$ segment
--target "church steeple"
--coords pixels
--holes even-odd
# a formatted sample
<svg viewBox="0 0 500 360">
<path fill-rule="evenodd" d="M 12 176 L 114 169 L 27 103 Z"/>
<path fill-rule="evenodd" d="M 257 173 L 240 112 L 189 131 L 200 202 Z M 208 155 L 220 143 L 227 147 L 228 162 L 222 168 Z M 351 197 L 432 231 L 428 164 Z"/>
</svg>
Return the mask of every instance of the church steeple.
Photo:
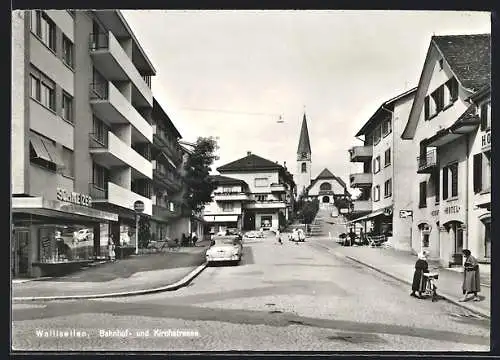
<svg viewBox="0 0 500 360">
<path fill-rule="evenodd" d="M 302 124 L 297 151 L 298 158 L 299 157 L 306 157 L 303 155 L 307 155 L 308 158 L 310 158 L 311 152 L 310 140 L 309 137 L 306 116 L 304 112 Z"/>
</svg>

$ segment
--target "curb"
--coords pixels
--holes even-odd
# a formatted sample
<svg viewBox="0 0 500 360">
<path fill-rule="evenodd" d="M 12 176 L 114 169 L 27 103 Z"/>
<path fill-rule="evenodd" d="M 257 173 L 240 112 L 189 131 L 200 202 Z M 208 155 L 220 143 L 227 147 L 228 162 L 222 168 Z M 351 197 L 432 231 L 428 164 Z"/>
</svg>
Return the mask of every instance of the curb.
<svg viewBox="0 0 500 360">
<path fill-rule="evenodd" d="M 11 302 L 18 301 L 40 301 L 63 300 L 93 299 L 105 298 L 120 297 L 143 295 L 167 291 L 173 291 L 186 286 L 195 278 L 208 266 L 206 262 L 194 269 L 180 280 L 172 284 L 156 288 L 143 290 L 119 292 L 115 293 L 99 294 L 78 295 L 56 296 L 34 297 L 13 297 Z"/>
<path fill-rule="evenodd" d="M 438 293 L 443 299 L 460 307 L 468 310 L 479 316 L 489 319 L 491 318 L 491 315 L 487 313 L 483 310 L 478 308 L 453 299 L 453 297 L 449 295 L 442 293 Z M 412 283 L 406 280 L 380 269 L 376 267 L 361 261 L 357 259 L 346 255 L 334 253 L 336 255 L 347 258 L 351 260 L 367 267 L 380 273 L 390 277 L 403 283 L 411 286 Z"/>
</svg>

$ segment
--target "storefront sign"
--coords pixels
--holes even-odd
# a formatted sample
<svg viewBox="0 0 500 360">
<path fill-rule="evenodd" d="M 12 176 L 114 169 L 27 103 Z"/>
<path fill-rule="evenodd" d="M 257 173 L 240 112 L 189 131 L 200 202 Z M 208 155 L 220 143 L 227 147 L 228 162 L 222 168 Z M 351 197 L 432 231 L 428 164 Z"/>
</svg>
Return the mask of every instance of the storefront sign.
<svg viewBox="0 0 500 360">
<path fill-rule="evenodd" d="M 486 148 L 490 148 L 491 146 L 491 131 L 489 130 L 482 135 L 481 142 L 481 146 L 483 150 Z"/>
<path fill-rule="evenodd" d="M 445 214 L 455 214 L 460 212 L 460 206 L 456 205 L 454 206 L 450 206 L 445 208 L 444 211 Z"/>
<path fill-rule="evenodd" d="M 434 217 L 439 215 L 439 210 L 434 210 L 432 211 L 431 212 L 431 216 L 432 216 Z"/>
<path fill-rule="evenodd" d="M 400 218 L 412 217 L 413 215 L 413 214 L 412 210 L 400 210 L 399 214 L 400 216 Z"/>
<path fill-rule="evenodd" d="M 73 203 L 79 205 L 90 207 L 92 206 L 92 200 L 90 196 L 83 194 L 75 192 L 69 192 L 65 189 L 61 188 L 57 188 L 57 200 L 67 202 Z"/>
</svg>

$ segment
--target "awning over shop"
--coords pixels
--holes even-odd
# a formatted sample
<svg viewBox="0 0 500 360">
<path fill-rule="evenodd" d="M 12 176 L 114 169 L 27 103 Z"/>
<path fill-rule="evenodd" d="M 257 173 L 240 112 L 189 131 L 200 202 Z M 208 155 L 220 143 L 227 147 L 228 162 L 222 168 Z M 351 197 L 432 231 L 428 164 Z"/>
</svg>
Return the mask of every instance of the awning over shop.
<svg viewBox="0 0 500 360">
<path fill-rule="evenodd" d="M 89 207 L 53 200 L 48 200 L 41 197 L 14 197 L 12 200 L 12 213 L 27 213 L 35 215 L 64 219 L 68 219 L 74 221 L 90 222 L 109 221 L 118 221 L 118 215 L 113 213 L 99 210 Z"/>
<path fill-rule="evenodd" d="M 392 211 L 392 207 L 385 207 L 387 208 L 377 210 L 371 213 L 361 217 L 349 221 L 349 223 L 353 223 L 361 221 L 368 220 L 375 217 L 382 215 L 388 211 Z"/>
<path fill-rule="evenodd" d="M 238 216 L 236 215 L 228 215 L 222 216 L 204 216 L 204 220 L 207 222 L 237 222 L 238 220 Z"/>
</svg>

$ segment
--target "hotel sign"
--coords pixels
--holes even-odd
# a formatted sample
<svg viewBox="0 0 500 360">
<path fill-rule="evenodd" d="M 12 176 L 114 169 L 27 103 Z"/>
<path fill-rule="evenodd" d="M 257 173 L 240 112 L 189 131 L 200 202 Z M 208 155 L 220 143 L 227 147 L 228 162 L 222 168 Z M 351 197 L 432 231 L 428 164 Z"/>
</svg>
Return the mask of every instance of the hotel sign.
<svg viewBox="0 0 500 360">
<path fill-rule="evenodd" d="M 491 131 L 489 130 L 485 132 L 484 133 L 481 138 L 481 146 L 482 150 L 489 150 L 491 147 Z"/>
<path fill-rule="evenodd" d="M 92 200 L 90 196 L 83 194 L 75 192 L 70 192 L 63 188 L 57 188 L 57 200 L 72 203 L 78 205 L 89 207 L 92 207 Z"/>
<path fill-rule="evenodd" d="M 454 205 L 456 206 L 450 206 L 445 208 L 444 211 L 445 214 L 455 214 L 460 212 L 460 206 Z"/>
</svg>

